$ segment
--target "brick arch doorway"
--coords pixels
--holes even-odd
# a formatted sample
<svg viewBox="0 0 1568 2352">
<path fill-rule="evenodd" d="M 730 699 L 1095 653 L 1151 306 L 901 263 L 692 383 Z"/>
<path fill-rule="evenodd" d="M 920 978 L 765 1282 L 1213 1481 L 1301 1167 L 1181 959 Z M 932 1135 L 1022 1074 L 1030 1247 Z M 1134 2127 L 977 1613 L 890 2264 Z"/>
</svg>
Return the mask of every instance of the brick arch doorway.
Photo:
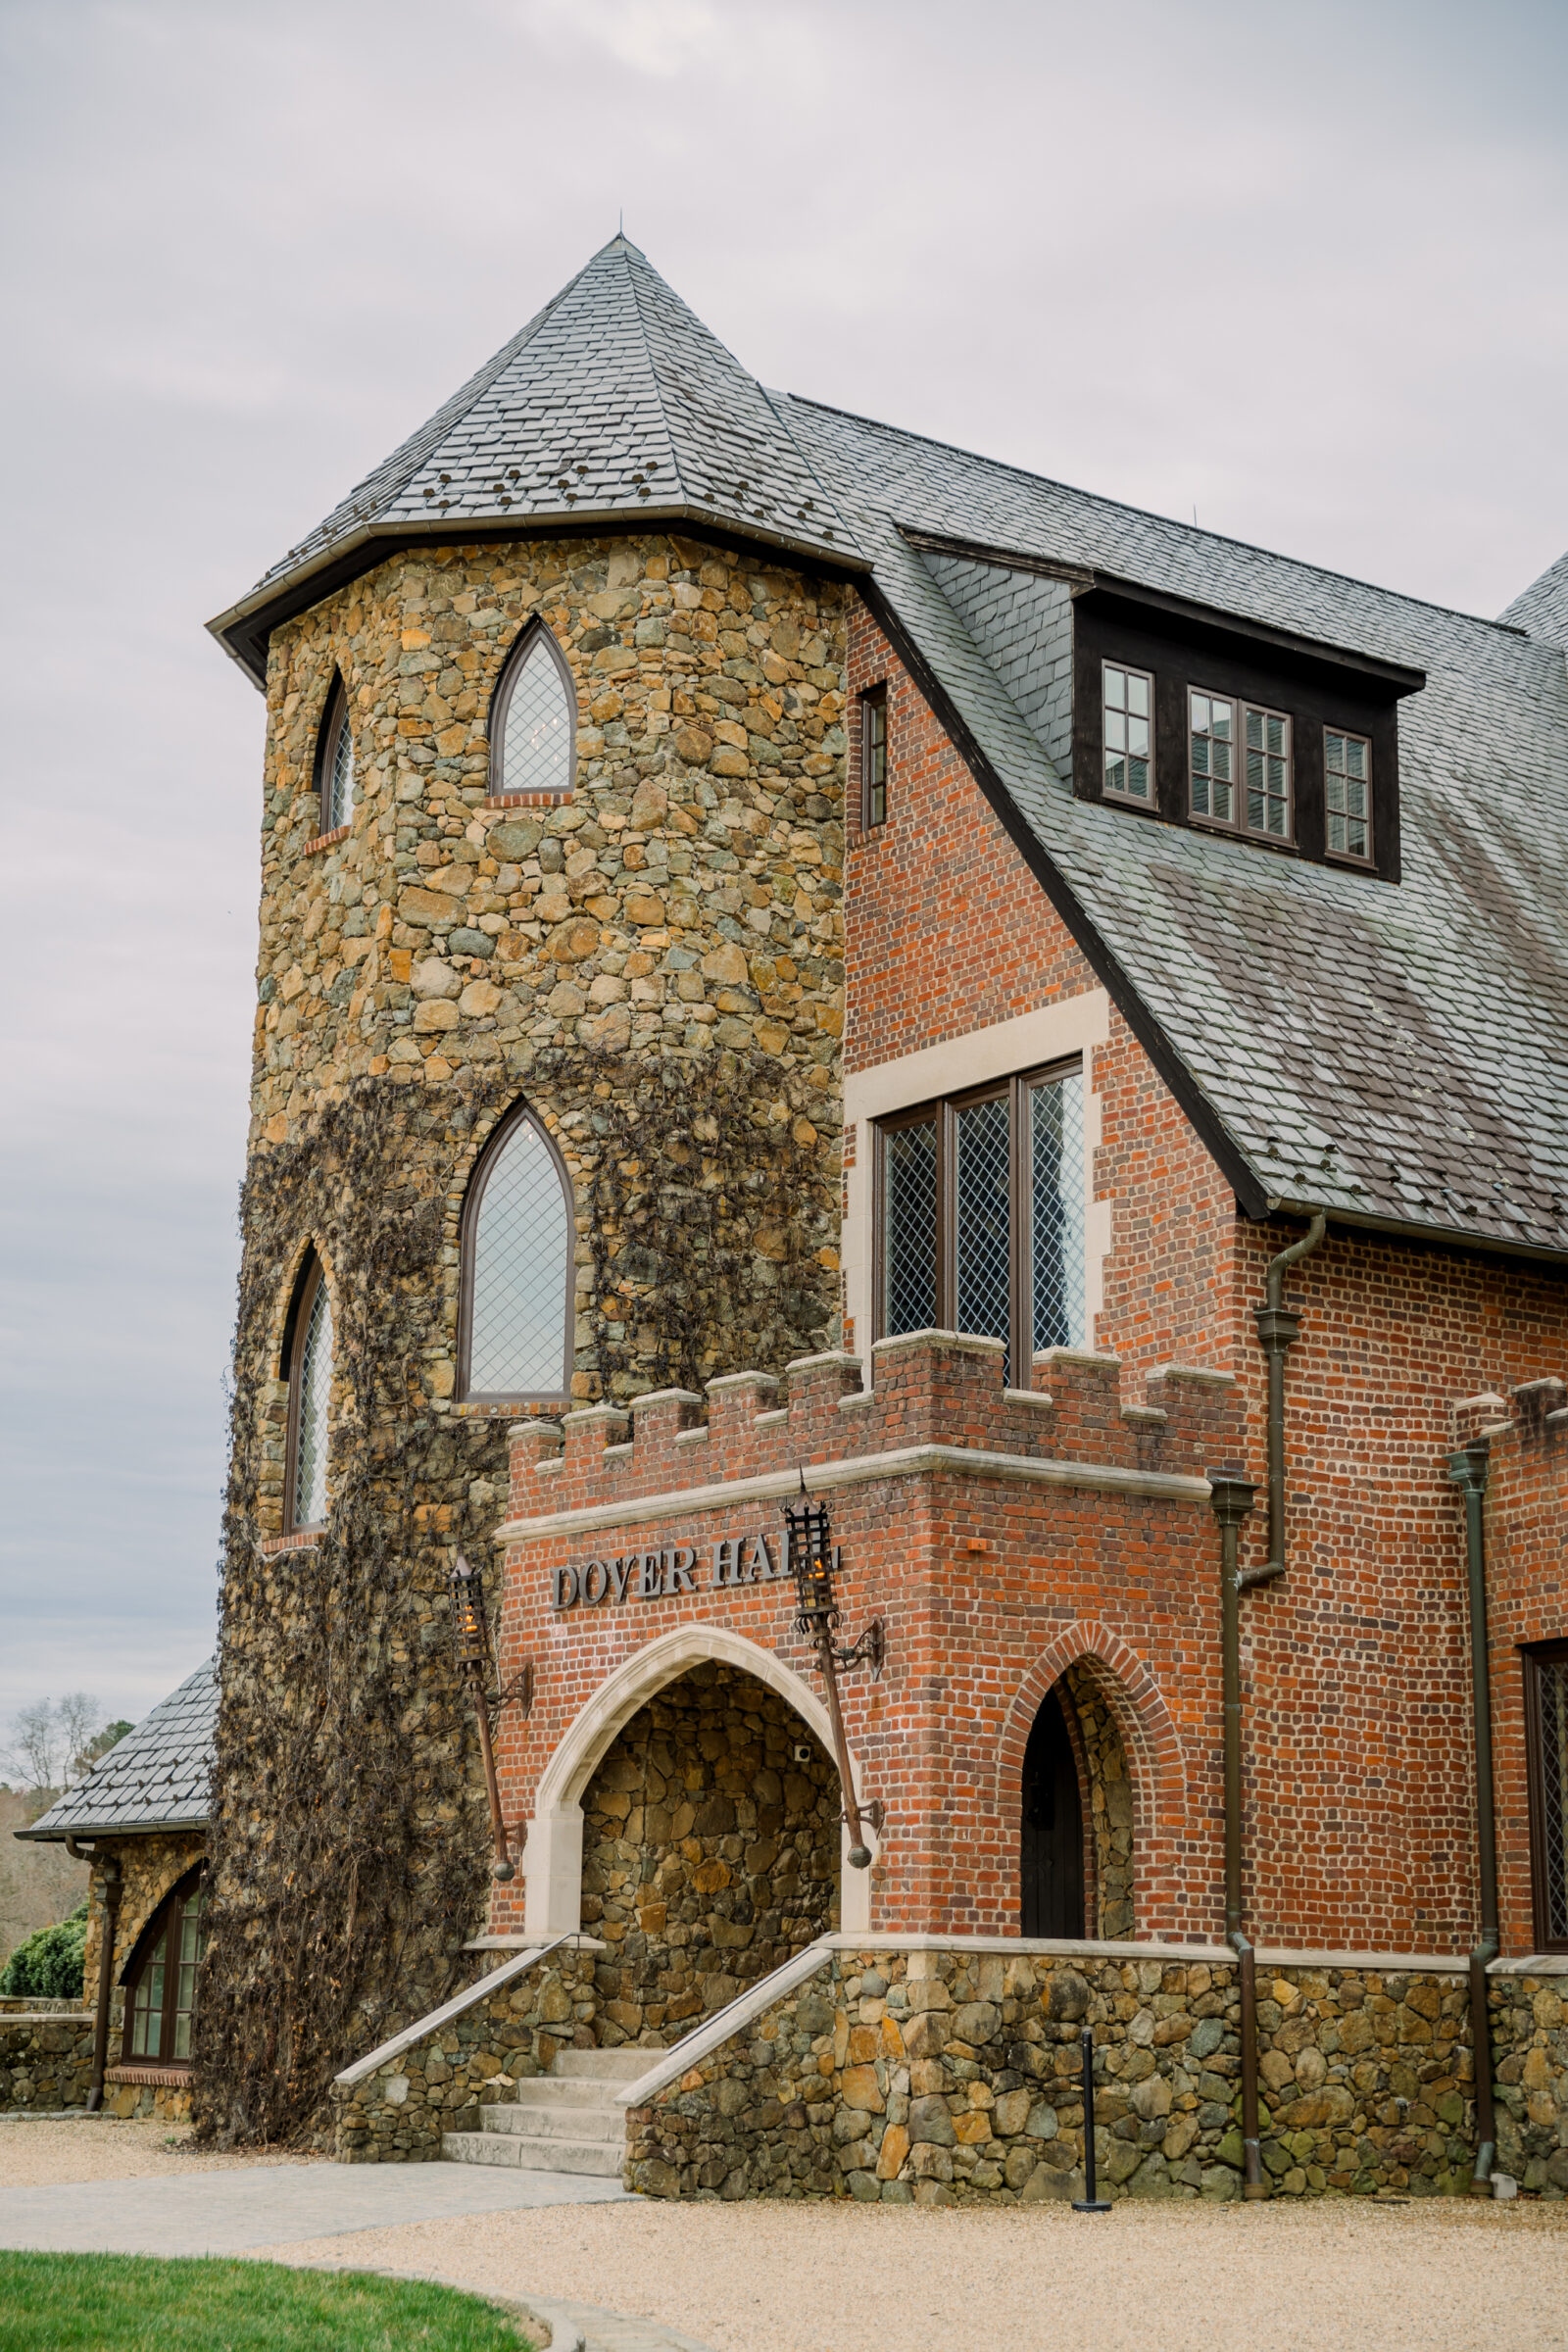
<svg viewBox="0 0 1568 2352">
<path fill-rule="evenodd" d="M 526 1933 L 531 1936 L 575 1933 L 583 1927 L 584 1800 L 600 1767 L 626 1727 L 658 1693 L 695 1668 L 710 1664 L 735 1668 L 783 1699 L 821 1750 L 832 1755 L 831 1727 L 825 1706 L 810 1686 L 770 1651 L 724 1627 L 699 1622 L 682 1626 L 643 1645 L 607 1677 L 563 1736 L 539 1780 L 523 1858 L 526 1886 Z M 851 1870 L 844 1861 L 849 1834 L 841 1829 L 839 1857 L 840 1924 L 847 1933 L 868 1930 L 870 1872 Z M 862 1803 L 865 1795 L 860 1764 L 852 1751 L 849 1763 Z M 867 1827 L 868 1841 L 875 1859 L 880 1842 Z"/>
</svg>

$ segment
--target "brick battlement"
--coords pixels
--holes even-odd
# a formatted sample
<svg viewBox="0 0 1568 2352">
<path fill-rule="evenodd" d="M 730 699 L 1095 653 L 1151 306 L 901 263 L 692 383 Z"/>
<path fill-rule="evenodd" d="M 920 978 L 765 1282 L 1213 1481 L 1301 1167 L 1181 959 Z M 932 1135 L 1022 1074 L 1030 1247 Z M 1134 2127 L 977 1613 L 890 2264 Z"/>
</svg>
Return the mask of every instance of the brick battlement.
<svg viewBox="0 0 1568 2352">
<path fill-rule="evenodd" d="M 709 1382 L 705 1398 L 687 1390 L 656 1391 L 633 1399 L 627 1411 L 606 1406 L 516 1424 L 512 1433 L 511 1518 L 501 1538 L 523 1541 L 537 1520 L 637 1506 L 668 1495 L 700 1508 L 702 1490 L 755 1480 L 774 1481 L 928 1448 L 985 1455 L 990 1475 L 1009 1461 L 1021 1478 L 1183 1498 L 1212 1466 L 1240 1458 L 1241 1435 L 1234 1381 L 1225 1374 L 1167 1365 L 1147 1378 L 1142 1402 L 1124 1402 L 1119 1359 L 1061 1348 L 1037 1355 L 1028 1392 L 1004 1386 L 1002 1343 L 931 1330 L 876 1344 L 874 1387 L 862 1388 L 860 1359 L 836 1352 L 796 1359 L 783 1380 L 748 1370 Z"/>
</svg>

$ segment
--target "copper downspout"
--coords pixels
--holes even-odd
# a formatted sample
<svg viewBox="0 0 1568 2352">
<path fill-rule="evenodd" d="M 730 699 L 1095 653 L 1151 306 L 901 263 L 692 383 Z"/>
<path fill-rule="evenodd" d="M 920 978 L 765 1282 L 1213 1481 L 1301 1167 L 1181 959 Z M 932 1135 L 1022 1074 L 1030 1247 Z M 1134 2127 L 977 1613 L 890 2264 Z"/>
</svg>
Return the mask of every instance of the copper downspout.
<svg viewBox="0 0 1568 2352">
<path fill-rule="evenodd" d="M 65 1841 L 72 1858 L 99 1867 L 103 1884 L 104 1915 L 101 1933 L 96 2005 L 93 2064 L 85 2112 L 96 2113 L 102 2108 L 107 2067 L 114 1959 L 122 1884 L 121 1865 L 116 1857 L 106 1855 L 100 1860 L 96 1846 L 84 1852 L 69 1835 Z"/>
<path fill-rule="evenodd" d="M 1250 1586 L 1284 1575 L 1286 1564 L 1286 1472 L 1284 1378 L 1286 1353 L 1299 1332 L 1300 1316 L 1283 1306 L 1284 1274 L 1320 1246 L 1326 1231 L 1326 1212 L 1315 1211 L 1306 1234 L 1273 1257 L 1266 1270 L 1265 1304 L 1253 1310 L 1259 1337 L 1267 1356 L 1268 1401 L 1267 1423 L 1268 1562 L 1246 1573 L 1243 1584 Z"/>
<path fill-rule="evenodd" d="M 1254 1950 L 1244 1931 L 1243 1875 L 1242 1715 L 1240 1652 L 1240 1594 L 1245 1578 L 1239 1567 L 1239 1533 L 1252 1506 L 1256 1490 L 1252 1482 L 1218 1471 L 1209 1473 L 1211 1500 L 1221 1538 L 1222 1669 L 1226 1939 L 1237 1953 L 1241 2009 L 1241 2048 L 1245 2197 L 1258 2201 L 1269 2194 L 1261 2164 L 1258 2113 Z"/>
<path fill-rule="evenodd" d="M 1447 1475 L 1461 1490 L 1465 1504 L 1481 1938 L 1469 1955 L 1468 1966 L 1478 2147 L 1471 2191 L 1490 2198 L 1495 2154 L 1494 2108 L 1487 1969 L 1499 1950 L 1490 1679 L 1490 1648 L 1485 1553 L 1484 1503 L 1490 1449 L 1483 1438 L 1450 1456 Z"/>
</svg>

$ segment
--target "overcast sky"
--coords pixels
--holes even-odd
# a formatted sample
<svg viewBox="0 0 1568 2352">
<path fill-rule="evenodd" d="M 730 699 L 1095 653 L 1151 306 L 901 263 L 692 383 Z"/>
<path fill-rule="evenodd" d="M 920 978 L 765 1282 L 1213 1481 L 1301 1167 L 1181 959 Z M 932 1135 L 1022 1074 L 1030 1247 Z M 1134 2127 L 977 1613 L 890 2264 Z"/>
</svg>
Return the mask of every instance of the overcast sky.
<svg viewBox="0 0 1568 2352">
<path fill-rule="evenodd" d="M 1521 0 L 1390 4 L 951 0 L 0 0 L 6 357 L 5 711 L 4 1524 L 0 1709 L 85 1686 L 111 1714 L 140 1715 L 211 1649 L 254 969 L 262 699 L 202 629 L 572 274 L 617 224 L 763 380 L 1438 601 L 1493 613 L 1568 547 L 1564 291 L 1566 8 Z"/>
</svg>

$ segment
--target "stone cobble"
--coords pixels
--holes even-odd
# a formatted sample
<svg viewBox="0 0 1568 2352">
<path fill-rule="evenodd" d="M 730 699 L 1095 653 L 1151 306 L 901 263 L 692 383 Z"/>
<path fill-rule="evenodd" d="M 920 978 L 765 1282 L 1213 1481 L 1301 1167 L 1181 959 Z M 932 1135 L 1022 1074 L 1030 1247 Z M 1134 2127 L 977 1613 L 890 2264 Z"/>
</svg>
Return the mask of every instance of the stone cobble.
<svg viewBox="0 0 1568 2352">
<path fill-rule="evenodd" d="M 584 1796 L 583 1923 L 611 1946 L 598 1971 L 601 2042 L 666 2043 L 837 1926 L 840 1800 L 836 1767 L 784 1699 L 750 1677 L 723 1665 L 708 1665 L 676 1680 L 635 1715 L 607 1753 Z"/>
<path fill-rule="evenodd" d="M 1568 2194 L 1568 1976 L 1493 1979 L 1490 1992 L 1494 2041 L 1497 2169 L 1515 2179 L 1523 2190 L 1551 2200 Z"/>
<path fill-rule="evenodd" d="M 0 2112 L 59 2110 L 84 2106 L 91 2078 L 94 2033 L 92 2012 L 9 2013 L 0 2017 Z"/>
<path fill-rule="evenodd" d="M 1241 2193 L 1239 1997 L 1234 1968 L 1219 1962 L 875 1950 L 837 1953 L 816 1977 L 629 2119 L 627 2182 L 657 2196 L 831 2196 L 918 2204 L 1056 2201 L 1083 2194 L 1080 2030 L 1090 2024 L 1097 2043 L 1097 2165 L 1104 2195 L 1226 2200 Z M 1259 2006 L 1264 2159 L 1270 2184 L 1282 2193 L 1462 2192 L 1469 2184 L 1471 2119 L 1464 1980 L 1295 1967 L 1262 1973 Z"/>
<path fill-rule="evenodd" d="M 516 2080 L 549 2072 L 559 2049 L 596 2046 L 595 2026 L 599 2005 L 592 1951 L 568 1951 L 555 1954 L 403 2051 L 360 2083 L 333 2086 L 335 2155 L 344 2162 L 425 2162 L 440 2158 L 443 2132 L 478 2130 L 479 2108 L 510 2098 Z"/>
</svg>

